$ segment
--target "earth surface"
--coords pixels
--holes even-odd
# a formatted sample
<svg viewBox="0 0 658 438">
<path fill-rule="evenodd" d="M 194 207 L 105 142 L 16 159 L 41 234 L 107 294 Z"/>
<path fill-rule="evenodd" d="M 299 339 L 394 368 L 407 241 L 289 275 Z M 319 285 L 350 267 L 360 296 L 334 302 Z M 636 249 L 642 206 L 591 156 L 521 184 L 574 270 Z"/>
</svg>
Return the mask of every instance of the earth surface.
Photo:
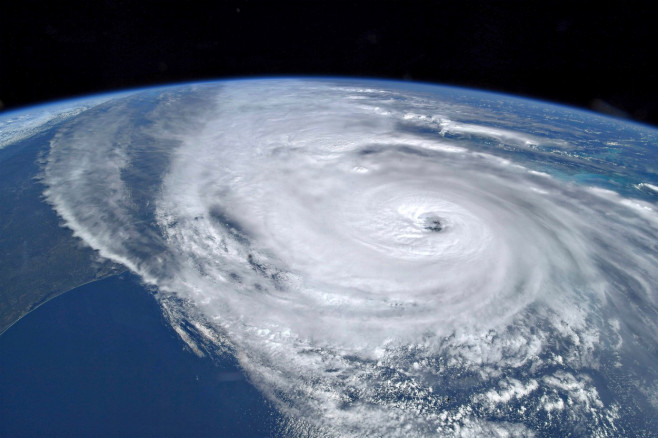
<svg viewBox="0 0 658 438">
<path fill-rule="evenodd" d="M 128 91 L 40 106 L 0 116 L 0 331 L 0 434 L 4 436 L 83 435 L 236 436 L 657 436 L 658 414 L 658 130 L 556 105 L 477 91 L 416 83 L 322 78 L 282 78 L 198 83 Z"/>
</svg>

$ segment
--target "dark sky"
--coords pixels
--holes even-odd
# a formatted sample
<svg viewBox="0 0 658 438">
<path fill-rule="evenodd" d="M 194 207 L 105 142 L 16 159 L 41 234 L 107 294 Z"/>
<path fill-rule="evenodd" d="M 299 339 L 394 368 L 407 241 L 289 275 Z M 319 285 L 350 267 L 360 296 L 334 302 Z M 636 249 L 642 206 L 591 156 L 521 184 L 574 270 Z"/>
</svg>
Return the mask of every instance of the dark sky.
<svg viewBox="0 0 658 438">
<path fill-rule="evenodd" d="M 658 125 L 658 73 L 651 67 L 658 59 L 658 13 L 639 4 L 619 3 L 614 6 L 583 2 L 483 1 L 414 2 L 410 1 L 232 1 L 196 2 L 99 0 L 77 3 L 23 0 L 2 2 L 0 9 L 0 100 L 6 109 L 53 99 L 136 86 L 192 80 L 244 76 L 289 75 L 334 75 L 418 80 L 475 87 L 523 95 L 610 112 Z"/>
</svg>

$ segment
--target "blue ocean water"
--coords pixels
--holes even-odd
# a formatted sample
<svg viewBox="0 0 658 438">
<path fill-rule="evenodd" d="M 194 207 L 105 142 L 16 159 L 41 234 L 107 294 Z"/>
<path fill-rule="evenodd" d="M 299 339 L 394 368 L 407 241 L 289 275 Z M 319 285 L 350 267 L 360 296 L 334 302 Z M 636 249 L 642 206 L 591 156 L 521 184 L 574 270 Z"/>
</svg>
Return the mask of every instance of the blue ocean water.
<svg viewBox="0 0 658 438">
<path fill-rule="evenodd" d="M 160 309 L 154 298 L 132 276 L 124 274 L 85 285 L 52 300 L 26 316 L 0 336 L 0 437 L 84 436 L 105 437 L 130 436 L 198 436 L 249 437 L 272 436 L 279 416 L 247 380 L 232 358 L 216 363 L 206 358 L 199 358 L 184 348 L 184 344 L 162 317 Z"/>
</svg>

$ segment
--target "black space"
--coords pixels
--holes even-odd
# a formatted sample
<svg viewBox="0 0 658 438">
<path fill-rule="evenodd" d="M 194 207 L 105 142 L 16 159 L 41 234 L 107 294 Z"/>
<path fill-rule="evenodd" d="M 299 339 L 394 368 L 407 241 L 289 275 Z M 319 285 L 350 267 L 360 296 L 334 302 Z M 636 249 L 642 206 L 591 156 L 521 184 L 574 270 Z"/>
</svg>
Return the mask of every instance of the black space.
<svg viewBox="0 0 658 438">
<path fill-rule="evenodd" d="M 500 1 L 450 1 L 444 2 L 384 1 L 217 1 L 213 2 L 96 0 L 83 3 L 24 1 L 4 1 L 0 7 L 0 100 L 5 109 L 54 99 L 137 86 L 213 78 L 278 75 L 334 75 L 417 80 L 482 88 L 539 98 L 589 108 L 658 125 L 658 75 L 652 67 L 657 58 L 658 14 L 643 3 Z"/>
</svg>

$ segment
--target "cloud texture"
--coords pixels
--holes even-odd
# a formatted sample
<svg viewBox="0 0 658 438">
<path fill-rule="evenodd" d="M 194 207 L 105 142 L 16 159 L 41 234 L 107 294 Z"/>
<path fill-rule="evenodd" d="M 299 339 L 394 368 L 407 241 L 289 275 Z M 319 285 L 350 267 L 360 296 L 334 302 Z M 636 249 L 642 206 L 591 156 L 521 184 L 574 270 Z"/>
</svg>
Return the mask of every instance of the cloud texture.
<svg viewBox="0 0 658 438">
<path fill-rule="evenodd" d="M 569 168 L 614 166 L 600 155 L 585 161 L 576 149 L 584 141 L 603 147 L 605 136 L 581 131 L 589 117 L 562 109 L 455 90 L 384 83 L 274 80 L 205 84 L 148 92 L 112 101 L 75 119 L 53 139 L 44 174 L 47 198 L 70 228 L 103 256 L 124 264 L 160 290 L 159 298 L 176 329 L 191 343 L 232 350 L 254 383 L 289 417 L 288 433 L 324 436 L 516 436 L 582 430 L 584 434 L 605 436 L 654 427 L 647 415 L 658 408 L 646 387 L 656 388 L 657 303 L 658 265 L 658 216 L 643 181 L 630 181 L 638 199 L 599 186 L 578 183 Z M 614 386 L 620 378 L 629 383 L 625 388 Z"/>
</svg>

